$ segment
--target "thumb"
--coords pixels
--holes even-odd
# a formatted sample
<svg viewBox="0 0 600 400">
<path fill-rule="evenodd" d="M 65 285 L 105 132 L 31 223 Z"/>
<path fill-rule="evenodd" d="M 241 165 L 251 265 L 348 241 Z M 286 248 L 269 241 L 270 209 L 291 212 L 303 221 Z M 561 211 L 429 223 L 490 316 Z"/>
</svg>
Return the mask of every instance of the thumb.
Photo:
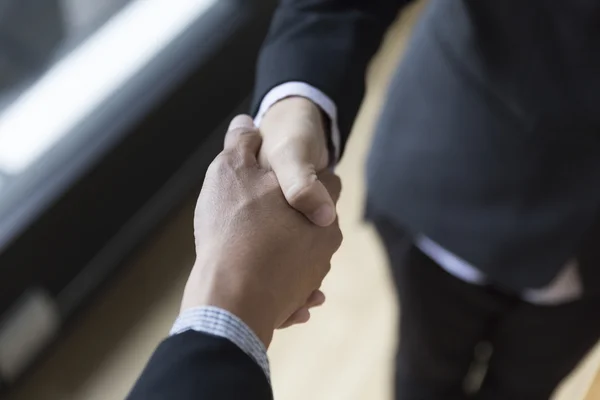
<svg viewBox="0 0 600 400">
<path fill-rule="evenodd" d="M 336 218 L 336 212 L 333 200 L 325 186 L 318 178 L 314 165 L 296 151 L 292 151 L 291 154 L 284 151 L 271 158 L 271 167 L 276 175 L 284 195 L 290 205 L 303 214 L 310 220 L 317 225 L 322 226 L 328 226 L 334 222 Z"/>
</svg>

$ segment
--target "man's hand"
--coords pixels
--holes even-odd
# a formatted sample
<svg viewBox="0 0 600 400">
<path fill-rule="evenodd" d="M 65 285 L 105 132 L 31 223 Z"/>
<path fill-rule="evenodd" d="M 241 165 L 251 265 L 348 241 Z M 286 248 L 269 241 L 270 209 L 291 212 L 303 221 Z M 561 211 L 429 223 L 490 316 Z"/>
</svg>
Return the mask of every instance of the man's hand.
<svg viewBox="0 0 600 400">
<path fill-rule="evenodd" d="M 336 214 L 334 202 L 323 184 L 318 178 L 318 173 L 327 168 L 329 160 L 323 117 L 320 109 L 309 100 L 301 97 L 291 97 L 282 100 L 273 105 L 266 113 L 259 128 L 263 137 L 263 143 L 259 156 L 259 161 L 261 166 L 272 169 L 276 175 L 282 190 L 289 204 L 302 213 L 314 223 L 320 226 L 328 226 L 336 220 Z"/>
<path fill-rule="evenodd" d="M 213 305 L 229 311 L 241 318 L 268 347 L 274 330 L 289 321 L 292 315 L 323 294 L 317 291 L 330 268 L 330 259 L 341 243 L 342 237 L 336 221 L 328 227 L 316 226 L 287 204 L 274 173 L 260 167 L 257 158 L 261 143 L 261 136 L 249 117 L 242 116 L 235 118 L 226 137 L 224 150 L 209 167 L 197 205 L 194 223 L 197 259 L 185 289 L 182 305 L 182 310 L 204 305 Z M 339 179 L 330 172 L 320 177 L 324 189 L 337 201 L 341 187 Z"/>
</svg>

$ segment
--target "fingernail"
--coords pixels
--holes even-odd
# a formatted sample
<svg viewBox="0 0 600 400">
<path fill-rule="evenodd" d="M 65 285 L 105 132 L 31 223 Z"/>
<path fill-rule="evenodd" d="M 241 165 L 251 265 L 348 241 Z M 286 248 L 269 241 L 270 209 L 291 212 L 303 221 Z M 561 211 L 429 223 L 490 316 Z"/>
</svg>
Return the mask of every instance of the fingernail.
<svg viewBox="0 0 600 400">
<path fill-rule="evenodd" d="M 327 204 L 326 204 L 319 207 L 316 211 L 311 214 L 310 219 L 316 224 L 322 226 L 328 226 L 334 221 L 335 217 L 335 211 L 333 207 Z"/>
<path fill-rule="evenodd" d="M 236 129 L 243 128 L 254 129 L 255 127 L 254 122 L 250 116 L 246 115 L 237 115 L 231 122 L 228 129 L 230 131 Z"/>
</svg>

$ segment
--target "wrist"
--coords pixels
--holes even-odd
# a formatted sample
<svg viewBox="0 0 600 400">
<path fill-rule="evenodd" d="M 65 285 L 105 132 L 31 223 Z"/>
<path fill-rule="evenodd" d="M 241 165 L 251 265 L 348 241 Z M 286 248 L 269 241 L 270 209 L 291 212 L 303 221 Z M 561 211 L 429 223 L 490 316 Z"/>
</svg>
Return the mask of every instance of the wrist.
<svg viewBox="0 0 600 400">
<path fill-rule="evenodd" d="M 305 97 L 295 95 L 286 97 L 277 101 L 266 111 L 262 120 L 263 124 L 266 119 L 277 118 L 277 119 L 295 117 L 310 118 L 318 121 L 322 121 L 322 112 L 319 106 L 309 99 Z"/>
<path fill-rule="evenodd" d="M 268 349 L 274 333 L 275 327 L 274 319 L 269 317 L 268 313 L 268 309 L 254 298 L 250 296 L 224 296 L 222 294 L 216 294 L 208 299 L 209 304 L 227 311 L 238 317 L 258 338 L 264 345 Z"/>
<path fill-rule="evenodd" d="M 267 348 L 270 344 L 276 324 L 276 318 L 270 314 L 270 302 L 265 299 L 264 290 L 247 283 L 239 274 L 221 273 L 232 269 L 221 266 L 217 267 L 211 267 L 204 263 L 200 266 L 197 261 L 193 268 L 185 288 L 180 312 L 202 306 L 213 306 L 227 311 L 234 315 L 244 322 Z"/>
</svg>

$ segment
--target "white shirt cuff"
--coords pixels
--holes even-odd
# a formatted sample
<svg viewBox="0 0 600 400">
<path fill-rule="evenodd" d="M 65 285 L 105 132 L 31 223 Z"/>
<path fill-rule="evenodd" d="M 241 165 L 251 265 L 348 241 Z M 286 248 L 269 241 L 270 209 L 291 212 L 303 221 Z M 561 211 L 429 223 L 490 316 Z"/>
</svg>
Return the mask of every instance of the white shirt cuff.
<svg viewBox="0 0 600 400">
<path fill-rule="evenodd" d="M 331 131 L 331 138 L 334 148 L 335 158 L 334 163 L 339 160 L 341 149 L 341 138 L 338 123 L 337 112 L 337 108 L 335 104 L 328 96 L 318 89 L 304 82 L 299 82 L 293 81 L 282 84 L 271 89 L 263 99 L 258 112 L 255 118 L 255 125 L 259 126 L 266 112 L 277 102 L 287 97 L 298 96 L 306 98 L 310 100 L 321 108 L 327 115 L 331 122 L 330 133 Z"/>
<path fill-rule="evenodd" d="M 191 330 L 208 334 L 224 338 L 232 342 L 253 359 L 261 368 L 270 382 L 270 371 L 267 353 L 265 346 L 251 329 L 238 317 L 226 310 L 212 306 L 202 306 L 183 311 L 176 320 L 170 332 L 170 336 L 176 335 Z"/>
</svg>

